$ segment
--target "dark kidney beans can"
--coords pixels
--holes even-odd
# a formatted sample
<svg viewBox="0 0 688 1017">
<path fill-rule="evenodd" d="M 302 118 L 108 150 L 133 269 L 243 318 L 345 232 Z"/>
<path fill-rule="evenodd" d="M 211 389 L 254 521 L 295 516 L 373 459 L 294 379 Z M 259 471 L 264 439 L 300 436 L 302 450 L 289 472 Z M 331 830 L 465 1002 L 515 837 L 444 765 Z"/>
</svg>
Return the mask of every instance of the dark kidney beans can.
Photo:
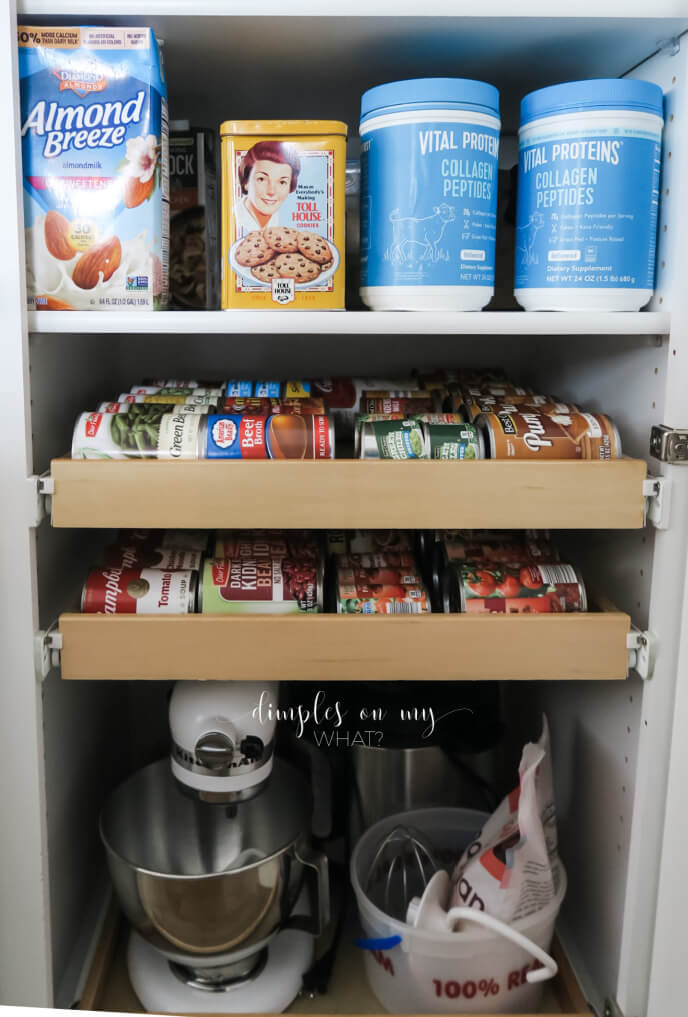
<svg viewBox="0 0 688 1017">
<path fill-rule="evenodd" d="M 268 554 L 209 560 L 205 561 L 198 597 L 199 611 L 205 614 L 229 613 L 234 614 L 284 614 L 322 611 L 324 603 L 324 573 L 321 561 L 278 556 L 273 557 Z"/>
</svg>

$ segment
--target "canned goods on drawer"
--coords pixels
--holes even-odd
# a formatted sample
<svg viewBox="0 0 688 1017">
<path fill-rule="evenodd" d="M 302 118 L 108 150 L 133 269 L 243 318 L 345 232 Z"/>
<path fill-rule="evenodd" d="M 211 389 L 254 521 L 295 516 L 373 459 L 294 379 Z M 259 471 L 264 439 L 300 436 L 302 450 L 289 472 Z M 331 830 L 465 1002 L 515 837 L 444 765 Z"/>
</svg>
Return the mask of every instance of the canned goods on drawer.
<svg viewBox="0 0 688 1017">
<path fill-rule="evenodd" d="M 205 614 L 229 613 L 288 614 L 306 612 L 310 613 L 323 611 L 323 568 L 321 562 L 266 555 L 205 560 L 198 596 L 199 611 Z"/>
<path fill-rule="evenodd" d="M 147 568 L 106 567 L 91 570 L 82 590 L 81 609 L 84 613 L 127 614 L 131 613 L 142 614 L 176 614 L 193 613 L 195 609 L 197 578 L 196 573 L 191 571 L 175 571 Z"/>
<path fill-rule="evenodd" d="M 515 614 L 582 612 L 587 611 L 587 594 L 581 574 L 574 566 L 562 563 L 513 565 L 477 562 L 473 563 L 454 563 L 446 569 L 443 580 L 443 593 L 444 611 L 449 612 Z"/>
</svg>

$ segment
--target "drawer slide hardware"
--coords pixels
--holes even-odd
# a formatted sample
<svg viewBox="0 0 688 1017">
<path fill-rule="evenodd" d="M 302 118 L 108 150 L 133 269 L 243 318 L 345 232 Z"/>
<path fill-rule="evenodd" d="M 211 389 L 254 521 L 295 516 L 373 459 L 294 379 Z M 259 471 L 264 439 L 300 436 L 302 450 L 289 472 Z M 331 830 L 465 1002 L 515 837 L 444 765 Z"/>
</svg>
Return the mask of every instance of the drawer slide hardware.
<svg viewBox="0 0 688 1017">
<path fill-rule="evenodd" d="M 646 499 L 646 523 L 652 523 L 657 529 L 667 529 L 669 525 L 671 479 L 665 476 L 649 476 L 643 483 L 643 495 Z"/>
<path fill-rule="evenodd" d="M 603 1017 L 626 1017 L 614 998 L 609 997 L 605 999 L 604 1004 Z"/>
<path fill-rule="evenodd" d="M 46 516 L 50 516 L 52 507 L 51 498 L 54 493 L 54 480 L 48 471 L 44 474 L 28 477 L 30 503 L 29 514 L 29 526 L 37 527 Z"/>
<path fill-rule="evenodd" d="M 652 426 L 650 441 L 650 454 L 655 458 L 673 465 L 682 464 L 688 464 L 688 430 L 672 428 L 664 425 Z"/>
<path fill-rule="evenodd" d="M 627 636 L 628 663 L 629 669 L 634 669 L 641 678 L 648 680 L 653 676 L 658 646 L 657 637 L 651 631 L 641 631 L 633 626 Z"/>
<path fill-rule="evenodd" d="M 36 676 L 38 681 L 44 681 L 52 669 L 60 666 L 60 653 L 63 642 L 62 636 L 57 629 L 57 622 L 54 622 L 48 629 L 38 632 L 34 638 L 34 659 Z"/>
</svg>

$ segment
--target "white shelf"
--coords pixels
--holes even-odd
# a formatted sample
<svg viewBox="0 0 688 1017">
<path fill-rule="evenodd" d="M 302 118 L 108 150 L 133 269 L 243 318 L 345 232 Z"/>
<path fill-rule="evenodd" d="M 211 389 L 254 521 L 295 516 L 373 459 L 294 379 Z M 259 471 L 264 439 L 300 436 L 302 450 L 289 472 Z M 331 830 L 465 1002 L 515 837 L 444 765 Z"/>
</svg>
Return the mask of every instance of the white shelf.
<svg viewBox="0 0 688 1017">
<path fill-rule="evenodd" d="M 237 334 L 254 333 L 275 334 L 392 334 L 589 335 L 669 335 L 671 315 L 667 312 L 609 313 L 496 312 L 411 312 L 253 311 L 207 312 L 28 312 L 30 332 L 98 334 Z"/>
<path fill-rule="evenodd" d="M 235 0 L 137 0 L 99 0 L 95 7 L 93 0 L 20 0 L 17 6 L 20 15 L 108 17 L 127 15 L 135 17 L 176 15 L 213 16 L 246 15 L 246 7 Z M 251 13 L 263 16 L 364 16 L 418 14 L 417 6 L 408 5 L 407 10 L 396 0 L 352 0 L 343 11 L 341 5 L 319 3 L 314 0 L 294 0 L 287 9 L 277 0 L 269 0 Z M 648 7 L 644 0 L 579 0 L 574 9 L 563 7 L 558 9 L 544 0 L 525 0 L 518 6 L 518 17 L 552 18 L 562 21 L 575 14 L 575 18 L 635 18 L 648 19 Z M 423 7 L 423 16 L 476 16 L 476 5 L 458 4 L 453 0 L 432 0 Z M 658 0 L 651 7 L 652 18 L 686 18 L 685 4 L 680 0 Z M 488 0 L 479 6 L 479 17 L 511 17 L 514 12 L 513 0 Z"/>
</svg>

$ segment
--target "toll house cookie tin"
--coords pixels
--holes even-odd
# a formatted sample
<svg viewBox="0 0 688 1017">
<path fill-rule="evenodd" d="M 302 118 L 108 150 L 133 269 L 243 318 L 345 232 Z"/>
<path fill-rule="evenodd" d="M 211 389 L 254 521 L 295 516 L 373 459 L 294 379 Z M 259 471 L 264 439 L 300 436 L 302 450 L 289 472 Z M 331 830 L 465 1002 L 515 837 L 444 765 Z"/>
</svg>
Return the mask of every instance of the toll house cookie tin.
<svg viewBox="0 0 688 1017">
<path fill-rule="evenodd" d="M 337 121 L 299 120 L 274 120 L 270 121 L 225 121 L 221 126 L 222 186 L 222 309 L 247 308 L 345 309 L 345 210 L 346 124 Z"/>
</svg>

